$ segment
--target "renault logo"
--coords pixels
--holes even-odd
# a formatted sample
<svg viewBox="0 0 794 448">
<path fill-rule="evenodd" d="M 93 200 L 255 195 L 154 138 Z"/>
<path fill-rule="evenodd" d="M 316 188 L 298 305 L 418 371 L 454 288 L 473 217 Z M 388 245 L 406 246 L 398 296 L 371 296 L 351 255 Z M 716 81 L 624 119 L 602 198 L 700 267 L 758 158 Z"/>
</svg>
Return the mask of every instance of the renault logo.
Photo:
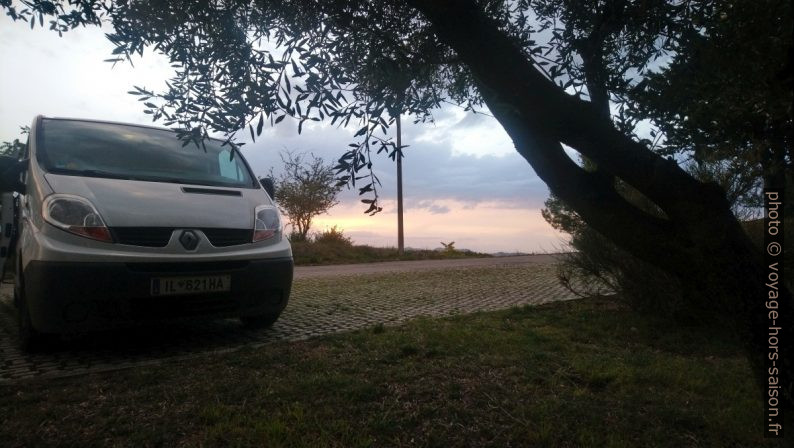
<svg viewBox="0 0 794 448">
<path fill-rule="evenodd" d="M 179 240 L 183 247 L 187 250 L 192 250 L 196 249 L 197 245 L 198 245 L 199 239 L 195 232 L 190 230 L 186 230 L 181 233 Z"/>
</svg>

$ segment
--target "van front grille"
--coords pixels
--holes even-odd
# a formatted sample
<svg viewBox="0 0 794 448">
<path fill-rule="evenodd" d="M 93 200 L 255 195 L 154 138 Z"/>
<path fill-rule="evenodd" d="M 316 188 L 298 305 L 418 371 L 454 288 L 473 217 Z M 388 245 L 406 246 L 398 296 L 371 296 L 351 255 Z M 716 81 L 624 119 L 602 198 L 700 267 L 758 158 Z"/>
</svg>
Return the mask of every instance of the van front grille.
<svg viewBox="0 0 794 448">
<path fill-rule="evenodd" d="M 110 229 L 116 242 L 122 244 L 138 246 L 155 247 L 165 247 L 168 243 L 175 228 L 171 227 L 114 227 Z M 252 242 L 253 234 L 253 230 L 247 229 L 207 228 L 196 229 L 204 233 L 212 245 L 216 247 L 225 247 L 250 243 Z"/>
<path fill-rule="evenodd" d="M 213 228 L 200 229 L 207 237 L 214 247 L 222 247 L 252 243 L 253 234 L 253 230 L 249 229 L 235 229 Z"/>
<path fill-rule="evenodd" d="M 165 247 L 168 243 L 175 228 L 161 227 L 114 227 L 110 229 L 116 242 L 128 245 L 154 247 Z"/>
</svg>

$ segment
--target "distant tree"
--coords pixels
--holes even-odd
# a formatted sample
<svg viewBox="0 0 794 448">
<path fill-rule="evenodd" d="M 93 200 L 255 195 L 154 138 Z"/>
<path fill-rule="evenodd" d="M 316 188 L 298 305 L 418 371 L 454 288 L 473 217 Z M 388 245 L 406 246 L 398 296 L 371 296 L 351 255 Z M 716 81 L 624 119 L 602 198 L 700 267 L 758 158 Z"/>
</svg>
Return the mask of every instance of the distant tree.
<svg viewBox="0 0 794 448">
<path fill-rule="evenodd" d="M 280 209 L 289 219 L 293 227 L 292 238 L 301 241 L 306 240 L 313 218 L 328 211 L 332 207 L 338 203 L 337 195 L 341 189 L 335 177 L 334 171 L 331 165 L 325 163 L 323 159 L 312 154 L 296 153 L 289 151 L 283 151 L 281 155 L 284 170 L 276 177 L 271 170 L 271 175 L 276 181 L 276 187 L 275 198 Z"/>
<path fill-rule="evenodd" d="M 21 137 L 15 139 L 12 141 L 8 141 L 0 142 L 0 155 L 12 156 L 16 157 L 24 148 L 26 143 L 22 140 L 19 139 L 23 137 Z M 21 126 L 20 129 L 20 134 L 25 135 L 29 134 L 29 126 Z"/>
</svg>

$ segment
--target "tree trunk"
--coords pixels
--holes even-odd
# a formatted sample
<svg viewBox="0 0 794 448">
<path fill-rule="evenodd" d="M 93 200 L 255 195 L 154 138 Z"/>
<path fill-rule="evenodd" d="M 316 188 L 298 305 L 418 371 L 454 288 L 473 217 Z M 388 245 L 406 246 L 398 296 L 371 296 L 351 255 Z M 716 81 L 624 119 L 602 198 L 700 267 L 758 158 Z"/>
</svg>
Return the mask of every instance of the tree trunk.
<svg viewBox="0 0 794 448">
<path fill-rule="evenodd" d="M 566 94 L 534 68 L 533 62 L 474 2 L 445 0 L 429 1 L 411 0 L 432 24 L 441 40 L 452 48 L 474 75 L 486 104 L 513 140 L 517 149 L 554 193 L 573 208 L 588 224 L 628 252 L 678 277 L 712 311 L 715 320 L 730 319 L 744 341 L 758 383 L 765 388 L 767 383 L 768 313 L 765 303 L 768 294 L 767 273 L 761 254 L 752 244 L 732 212 L 722 189 L 716 184 L 699 182 L 686 173 L 673 160 L 667 160 L 615 129 L 592 104 Z M 667 216 L 660 219 L 639 210 L 617 193 L 612 182 L 604 181 L 605 176 L 585 171 L 565 154 L 561 142 L 571 146 L 596 163 L 599 169 L 626 182 L 659 206 Z M 793 323 L 791 293 L 784 287 L 780 290 L 778 323 Z M 792 344 L 783 344 L 777 365 L 783 373 L 794 370 Z M 782 385 L 784 410 L 792 411 L 792 382 L 789 376 Z"/>
</svg>

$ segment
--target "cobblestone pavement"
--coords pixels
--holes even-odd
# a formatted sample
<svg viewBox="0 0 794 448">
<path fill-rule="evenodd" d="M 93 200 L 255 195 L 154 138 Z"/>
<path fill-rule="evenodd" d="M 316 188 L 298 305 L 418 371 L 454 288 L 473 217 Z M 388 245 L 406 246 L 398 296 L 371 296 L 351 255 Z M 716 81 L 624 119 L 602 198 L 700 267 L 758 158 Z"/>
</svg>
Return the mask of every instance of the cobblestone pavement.
<svg viewBox="0 0 794 448">
<path fill-rule="evenodd" d="M 540 263 L 535 259 L 523 263 L 512 260 L 506 263 L 494 260 L 491 266 L 478 265 L 461 267 L 454 264 L 447 268 L 416 271 L 400 271 L 401 267 L 391 272 L 356 274 L 349 271 L 334 276 L 308 273 L 296 275 L 290 302 L 281 317 L 271 329 L 247 330 L 235 319 L 174 322 L 152 326 L 75 336 L 61 342 L 50 352 L 32 355 L 21 353 L 17 348 L 17 325 L 11 297 L 11 285 L 3 284 L 0 288 L 0 385 L 8 385 L 24 379 L 62 377 L 159 363 L 164 361 L 232 351 L 245 347 L 255 347 L 281 340 L 298 340 L 378 325 L 394 325 L 419 316 L 434 317 L 485 311 L 573 298 L 571 294 L 558 285 L 552 259 Z"/>
</svg>

